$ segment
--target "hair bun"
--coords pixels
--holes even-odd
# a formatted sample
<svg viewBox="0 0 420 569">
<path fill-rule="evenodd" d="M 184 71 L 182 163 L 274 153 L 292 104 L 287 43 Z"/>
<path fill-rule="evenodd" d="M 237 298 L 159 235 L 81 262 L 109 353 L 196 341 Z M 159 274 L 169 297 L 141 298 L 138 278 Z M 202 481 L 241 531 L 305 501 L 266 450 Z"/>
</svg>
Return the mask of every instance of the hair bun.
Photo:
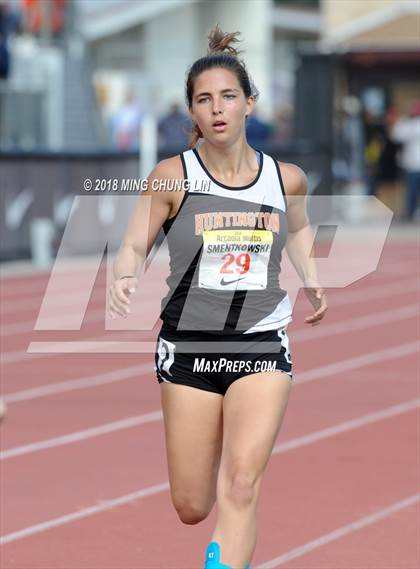
<svg viewBox="0 0 420 569">
<path fill-rule="evenodd" d="M 218 24 L 209 32 L 208 39 L 209 41 L 208 54 L 220 54 L 226 52 L 235 57 L 237 57 L 241 52 L 233 47 L 231 44 L 233 43 L 237 43 L 241 41 L 238 37 L 241 33 L 239 32 L 224 33 L 220 28 Z"/>
</svg>

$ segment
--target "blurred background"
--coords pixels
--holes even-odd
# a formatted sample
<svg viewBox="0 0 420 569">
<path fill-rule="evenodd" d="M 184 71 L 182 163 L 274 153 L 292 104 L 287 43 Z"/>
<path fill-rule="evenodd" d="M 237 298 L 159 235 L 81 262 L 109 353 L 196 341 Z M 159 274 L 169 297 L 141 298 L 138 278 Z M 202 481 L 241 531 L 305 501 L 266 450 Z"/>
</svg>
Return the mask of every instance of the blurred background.
<svg viewBox="0 0 420 569">
<path fill-rule="evenodd" d="M 418 198 L 420 191 L 420 3 L 416 0 L 5 0 L 0 0 L 0 262 L 29 258 L 41 265 L 56 254 L 76 194 L 83 194 L 83 179 L 145 177 L 156 161 L 188 148 L 190 125 L 184 102 L 184 82 L 189 65 L 206 52 L 208 30 L 218 22 L 224 31 L 242 31 L 244 59 L 261 96 L 247 127 L 249 143 L 281 160 L 299 164 L 308 175 L 311 194 L 352 195 L 375 195 L 393 211 L 397 222 L 411 227 L 418 219 Z M 118 216 L 118 208 L 95 201 L 89 213 L 89 233 L 94 236 L 113 224 Z M 85 234 L 69 253 L 94 254 L 96 245 Z"/>
</svg>

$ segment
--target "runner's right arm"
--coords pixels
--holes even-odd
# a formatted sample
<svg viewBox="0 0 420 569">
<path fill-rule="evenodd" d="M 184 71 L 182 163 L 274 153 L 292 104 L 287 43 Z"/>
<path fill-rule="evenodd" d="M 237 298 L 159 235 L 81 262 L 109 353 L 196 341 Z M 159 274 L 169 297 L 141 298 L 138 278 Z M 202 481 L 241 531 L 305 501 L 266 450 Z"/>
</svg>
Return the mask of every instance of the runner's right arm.
<svg viewBox="0 0 420 569">
<path fill-rule="evenodd" d="M 109 290 L 109 315 L 114 318 L 118 315 L 125 317 L 129 311 L 128 306 L 130 302 L 129 297 L 135 290 L 138 284 L 137 277 L 153 245 L 161 227 L 171 213 L 173 205 L 173 193 L 168 191 L 153 191 L 152 184 L 154 180 L 162 180 L 178 178 L 183 178 L 182 166 L 179 157 L 174 157 L 160 162 L 153 170 L 148 178 L 148 188 L 142 192 L 137 201 L 124 238 L 120 247 L 113 266 L 114 281 Z"/>
</svg>

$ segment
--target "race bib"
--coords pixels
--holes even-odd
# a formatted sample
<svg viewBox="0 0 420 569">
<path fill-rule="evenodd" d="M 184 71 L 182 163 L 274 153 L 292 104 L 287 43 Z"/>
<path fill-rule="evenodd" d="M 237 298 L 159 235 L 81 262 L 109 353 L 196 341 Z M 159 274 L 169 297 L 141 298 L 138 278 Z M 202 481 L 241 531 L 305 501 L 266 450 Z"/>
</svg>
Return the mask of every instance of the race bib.
<svg viewBox="0 0 420 569">
<path fill-rule="evenodd" d="M 256 290 L 266 288 L 268 267 L 273 240 L 273 233 L 268 230 L 245 230 L 241 229 L 229 230 L 223 230 L 203 231 L 203 249 L 199 269 L 198 287 L 203 288 L 222 290 Z"/>
</svg>

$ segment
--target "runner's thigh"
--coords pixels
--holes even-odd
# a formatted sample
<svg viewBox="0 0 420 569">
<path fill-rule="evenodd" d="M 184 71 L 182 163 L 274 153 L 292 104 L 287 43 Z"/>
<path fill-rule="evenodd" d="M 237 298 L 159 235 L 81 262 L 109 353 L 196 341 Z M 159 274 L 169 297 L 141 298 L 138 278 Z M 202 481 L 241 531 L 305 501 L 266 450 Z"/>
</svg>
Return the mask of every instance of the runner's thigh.
<svg viewBox="0 0 420 569">
<path fill-rule="evenodd" d="M 251 486 L 255 484 L 259 487 L 260 481 L 269 459 L 285 414 L 290 393 L 292 381 L 286 373 L 278 372 L 276 373 L 258 373 L 238 379 L 229 387 L 225 395 L 223 406 L 223 428 L 224 432 L 223 449 L 219 474 L 219 491 L 223 494 L 234 480 L 240 480 Z"/>
<path fill-rule="evenodd" d="M 216 497 L 216 483 L 222 444 L 222 415 L 223 395 L 188 386 L 177 384 L 161 383 L 161 397 L 164 420 L 168 467 L 172 499 L 175 507 L 182 507 L 187 502 L 205 510 L 211 509 Z"/>
</svg>

